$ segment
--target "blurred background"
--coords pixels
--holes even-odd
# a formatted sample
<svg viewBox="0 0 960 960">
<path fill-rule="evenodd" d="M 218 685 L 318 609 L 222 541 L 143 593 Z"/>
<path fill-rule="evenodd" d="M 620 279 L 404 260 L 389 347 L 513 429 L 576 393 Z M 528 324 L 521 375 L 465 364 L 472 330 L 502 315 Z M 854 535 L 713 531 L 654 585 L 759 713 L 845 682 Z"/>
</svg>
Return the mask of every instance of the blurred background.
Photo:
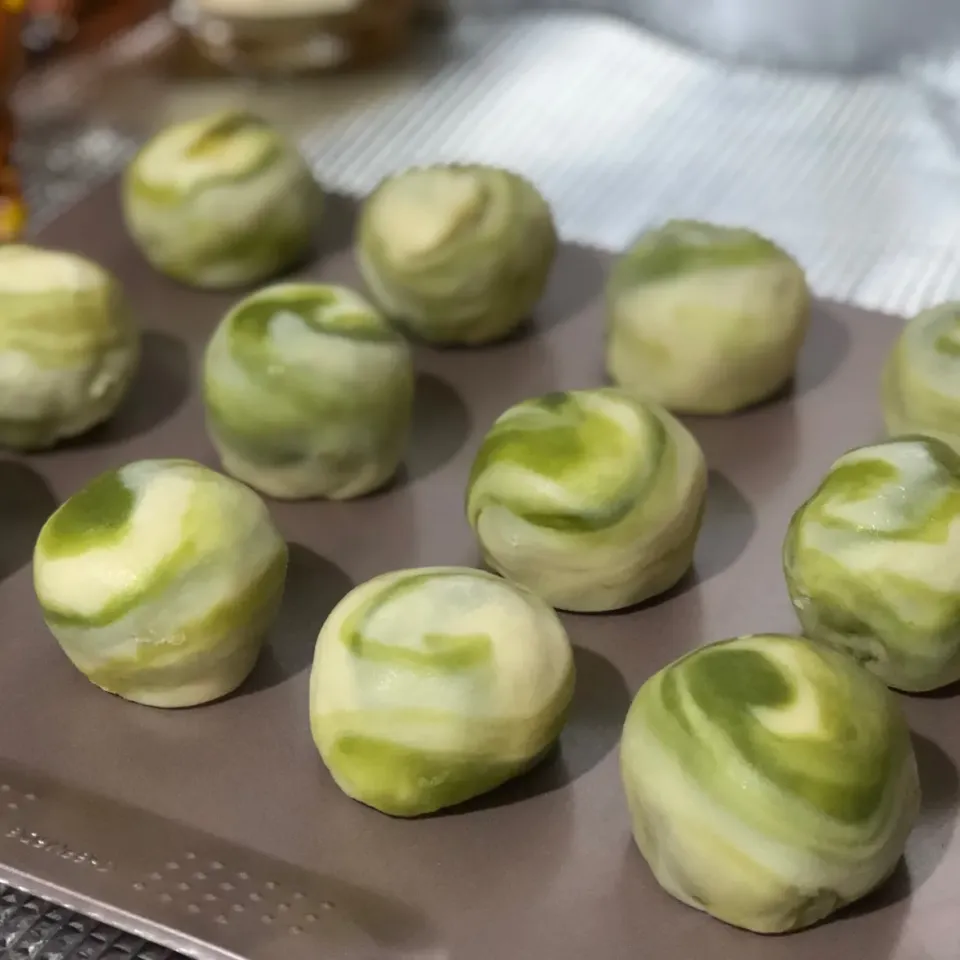
<svg viewBox="0 0 960 960">
<path fill-rule="evenodd" d="M 172 121 L 228 106 L 253 108 L 296 138 L 328 188 L 361 195 L 391 170 L 422 161 L 470 159 L 512 167 L 533 179 L 553 203 L 563 235 L 570 241 L 618 250 L 650 224 L 675 216 L 750 226 L 777 239 L 801 260 L 818 294 L 892 313 L 909 313 L 960 294 L 960 1 L 944 0 L 444 0 L 0 0 L 0 240 L 31 236 L 72 204 L 117 174 L 146 137 Z M 0 884 L 0 955 L 27 958 L 79 956 L 101 960 L 168 960 L 170 953 Z"/>
<path fill-rule="evenodd" d="M 28 212 L 23 228 L 33 232 L 121 166 L 143 138 L 172 120 L 228 104 L 254 108 L 298 138 L 320 177 L 333 189 L 366 192 L 391 168 L 424 159 L 474 158 L 511 166 L 533 177 L 552 200 L 567 238 L 617 249 L 652 222 L 676 215 L 747 224 L 777 237 L 805 263 L 820 294 L 892 312 L 909 312 L 960 292 L 960 4 L 953 0 L 533 0 L 11 0 L 3 11 L 4 80 L 11 109 L 4 126 L 3 227 L 19 230 L 18 177 Z"/>
</svg>

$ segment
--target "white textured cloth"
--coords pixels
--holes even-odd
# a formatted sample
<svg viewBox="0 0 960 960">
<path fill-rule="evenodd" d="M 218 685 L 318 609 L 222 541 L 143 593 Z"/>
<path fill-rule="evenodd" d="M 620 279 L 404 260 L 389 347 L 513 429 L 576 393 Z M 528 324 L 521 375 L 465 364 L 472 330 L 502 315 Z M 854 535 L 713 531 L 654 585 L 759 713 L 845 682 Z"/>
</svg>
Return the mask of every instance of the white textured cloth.
<svg viewBox="0 0 960 960">
<path fill-rule="evenodd" d="M 393 168 L 440 159 L 476 159 L 515 167 L 537 181 L 554 205 L 566 237 L 615 249 L 623 247 L 644 227 L 670 217 L 693 217 L 751 226 L 772 236 L 801 258 L 819 294 L 891 312 L 910 312 L 947 297 L 960 297 L 960 158 L 915 90 L 896 77 L 859 79 L 800 76 L 725 66 L 666 43 L 620 20 L 571 12 L 565 15 L 529 15 L 498 22 L 466 19 L 431 75 L 356 110 L 347 122 L 327 127 L 306 138 L 305 146 L 319 173 L 334 187 L 362 194 Z"/>
<path fill-rule="evenodd" d="M 928 95 L 895 76 L 858 79 L 801 76 L 747 68 L 731 68 L 666 42 L 620 18 L 577 12 L 516 14 L 518 0 L 452 0 L 456 10 L 485 10 L 483 18 L 465 16 L 451 38 L 418 62 L 376 74 L 282 88 L 230 82 L 180 95 L 152 81 L 111 83 L 106 75 L 91 86 L 90 107 L 68 130 L 50 129 L 51 106 L 25 105 L 22 156 L 35 229 L 122 165 L 140 137 L 182 115 L 243 102 L 297 131 L 319 177 L 333 188 L 361 195 L 392 169 L 438 159 L 477 159 L 515 168 L 534 178 L 551 200 L 566 238 L 614 249 L 622 248 L 644 227 L 671 217 L 693 217 L 752 226 L 779 240 L 804 263 L 819 294 L 891 312 L 908 313 L 960 293 L 960 57 L 917 61 Z M 142 60 L 171 30 L 153 20 L 123 41 L 122 61 Z M 89 68 L 82 65 L 37 91 L 61 116 Z M 550 0 L 552 5 L 582 6 L 578 0 Z M 605 0 L 605 5 L 634 4 L 638 0 Z"/>
</svg>

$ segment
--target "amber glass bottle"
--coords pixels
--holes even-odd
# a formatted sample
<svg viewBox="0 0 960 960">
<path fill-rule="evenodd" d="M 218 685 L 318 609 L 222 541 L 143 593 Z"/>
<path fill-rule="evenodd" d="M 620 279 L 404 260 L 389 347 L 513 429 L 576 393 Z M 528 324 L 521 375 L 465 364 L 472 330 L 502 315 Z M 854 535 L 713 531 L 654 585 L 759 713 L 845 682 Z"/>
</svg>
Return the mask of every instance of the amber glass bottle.
<svg viewBox="0 0 960 960">
<path fill-rule="evenodd" d="M 43 60 L 94 51 L 112 36 L 130 28 L 154 14 L 166 9 L 170 0 L 25 0 L 25 17 L 20 36 L 27 49 L 28 67 Z"/>
<path fill-rule="evenodd" d="M 19 174 L 13 159 L 13 148 L 16 130 L 11 104 L 12 90 L 23 68 L 24 50 L 20 40 L 20 35 L 24 13 L 24 3 L 20 0 L 0 0 L 0 242 L 9 242 L 18 238 L 25 227 L 26 211 Z"/>
</svg>

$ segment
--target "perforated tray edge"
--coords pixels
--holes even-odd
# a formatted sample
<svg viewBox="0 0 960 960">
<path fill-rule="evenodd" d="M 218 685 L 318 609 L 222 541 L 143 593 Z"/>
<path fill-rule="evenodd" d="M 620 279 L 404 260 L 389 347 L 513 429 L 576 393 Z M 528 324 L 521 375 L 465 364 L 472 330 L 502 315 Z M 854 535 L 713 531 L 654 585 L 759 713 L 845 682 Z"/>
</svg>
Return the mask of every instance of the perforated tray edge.
<svg viewBox="0 0 960 960">
<path fill-rule="evenodd" d="M 222 841 L 188 827 L 46 779 L 16 765 L 0 761 L 0 881 L 200 960 L 252 960 L 281 957 L 293 960 L 331 956 L 350 960 L 377 956 L 376 940 L 354 917 L 368 914 L 370 903 L 361 891 Z"/>
</svg>

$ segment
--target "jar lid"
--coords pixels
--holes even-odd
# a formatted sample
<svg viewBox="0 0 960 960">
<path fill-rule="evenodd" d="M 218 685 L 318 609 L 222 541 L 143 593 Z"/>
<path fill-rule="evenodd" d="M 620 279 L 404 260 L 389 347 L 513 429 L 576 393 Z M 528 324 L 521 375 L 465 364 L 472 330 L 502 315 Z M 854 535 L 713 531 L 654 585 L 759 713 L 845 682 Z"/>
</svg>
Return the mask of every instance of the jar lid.
<svg viewBox="0 0 960 960">
<path fill-rule="evenodd" d="M 364 6 L 367 0 L 194 0 L 194 5 L 199 13 L 209 16 L 263 20 L 272 20 L 303 17 L 332 16 L 341 16 L 349 14 Z"/>
</svg>

